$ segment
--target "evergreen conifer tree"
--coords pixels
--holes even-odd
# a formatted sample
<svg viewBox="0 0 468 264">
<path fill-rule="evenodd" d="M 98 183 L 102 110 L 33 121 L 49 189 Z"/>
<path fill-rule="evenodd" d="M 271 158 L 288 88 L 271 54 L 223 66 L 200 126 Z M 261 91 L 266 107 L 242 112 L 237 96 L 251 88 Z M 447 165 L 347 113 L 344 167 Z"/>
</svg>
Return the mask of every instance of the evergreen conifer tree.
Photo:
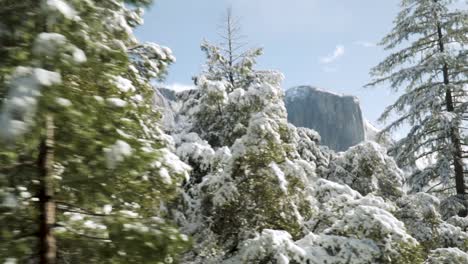
<svg viewBox="0 0 468 264">
<path fill-rule="evenodd" d="M 148 79 L 164 76 L 166 66 L 174 61 L 169 49 L 153 44 L 137 44 L 131 29 L 141 23 L 141 8 L 151 3 L 147 0 L 108 0 L 104 1 L 58 0 L 1 1 L 3 14 L 0 19 L 0 93 L 1 99 L 0 132 L 2 143 L 0 150 L 0 262 L 11 263 L 141 263 L 154 263 L 169 262 L 187 244 L 187 239 L 165 220 L 164 203 L 172 197 L 181 177 L 186 174 L 186 166 L 169 151 L 164 136 L 157 126 L 159 115 L 152 106 L 152 89 Z"/>
<path fill-rule="evenodd" d="M 460 199 L 466 200 L 466 161 L 463 152 L 466 124 L 467 100 L 467 48 L 468 13 L 464 10 L 453 9 L 450 5 L 453 1 L 447 0 L 402 0 L 402 9 L 394 22 L 394 29 L 380 42 L 388 51 L 408 42 L 408 45 L 393 53 L 373 69 L 372 74 L 376 77 L 368 86 L 388 82 L 393 90 L 402 91 L 402 94 L 395 103 L 389 106 L 381 116 L 381 120 L 388 120 L 394 113 L 399 117 L 390 123 L 385 131 L 393 130 L 404 124 L 409 124 L 411 128 L 408 134 L 391 149 L 397 160 L 404 166 L 411 166 L 422 161 L 428 164 L 424 169 L 414 171 L 409 180 L 415 191 L 441 190 L 448 189 L 448 194 L 457 194 Z M 466 216 L 466 208 L 459 213 Z"/>
</svg>

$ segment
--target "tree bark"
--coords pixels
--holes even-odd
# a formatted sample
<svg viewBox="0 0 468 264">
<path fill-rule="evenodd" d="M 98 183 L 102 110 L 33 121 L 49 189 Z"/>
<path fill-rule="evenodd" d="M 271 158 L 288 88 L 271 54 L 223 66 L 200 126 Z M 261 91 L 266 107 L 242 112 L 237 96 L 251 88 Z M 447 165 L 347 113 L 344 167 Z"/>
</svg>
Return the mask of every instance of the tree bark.
<svg viewBox="0 0 468 264">
<path fill-rule="evenodd" d="M 47 116 L 46 121 L 46 133 L 39 146 L 38 166 L 40 182 L 39 199 L 40 220 L 39 223 L 39 264 L 56 264 L 57 249 L 56 240 L 52 232 L 55 222 L 56 207 L 54 200 L 53 177 L 54 143 L 54 124 L 52 116 Z"/>
</svg>

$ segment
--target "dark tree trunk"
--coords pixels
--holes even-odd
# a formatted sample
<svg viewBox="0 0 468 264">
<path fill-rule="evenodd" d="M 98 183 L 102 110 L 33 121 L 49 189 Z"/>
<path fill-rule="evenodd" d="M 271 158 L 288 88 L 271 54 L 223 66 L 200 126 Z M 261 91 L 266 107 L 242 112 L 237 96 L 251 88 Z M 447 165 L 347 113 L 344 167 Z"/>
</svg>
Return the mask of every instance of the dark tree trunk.
<svg viewBox="0 0 468 264">
<path fill-rule="evenodd" d="M 452 145 L 452 154 L 455 177 L 456 189 L 457 195 L 460 195 L 463 200 L 465 201 L 466 188 L 464 179 L 463 158 L 463 153 L 460 136 L 459 130 L 457 124 L 451 124 L 450 133 L 450 137 Z M 445 62 L 442 69 L 443 77 L 443 81 L 446 88 L 445 95 L 445 104 L 448 112 L 454 112 L 455 110 L 452 92 L 449 86 L 450 82 L 449 77 L 449 71 L 448 66 Z M 445 52 L 442 29 L 439 22 L 437 25 L 437 30 L 439 49 L 441 53 Z M 463 212 L 459 212 L 460 216 L 467 216 L 467 208 Z"/>
<path fill-rule="evenodd" d="M 55 224 L 55 209 L 53 182 L 54 135 L 54 124 L 52 116 L 47 116 L 46 125 L 46 135 L 42 140 L 39 148 L 38 165 L 40 182 L 39 199 L 40 220 L 39 223 L 39 256 L 40 264 L 55 264 L 57 251 L 56 240 L 52 232 L 52 229 Z"/>
</svg>

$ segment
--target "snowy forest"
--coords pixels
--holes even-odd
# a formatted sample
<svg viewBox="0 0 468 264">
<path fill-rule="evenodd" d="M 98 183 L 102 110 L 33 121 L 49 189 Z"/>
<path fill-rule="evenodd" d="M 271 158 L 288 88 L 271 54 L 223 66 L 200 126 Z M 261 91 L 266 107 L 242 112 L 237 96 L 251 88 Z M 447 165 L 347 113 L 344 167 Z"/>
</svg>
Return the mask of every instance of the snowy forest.
<svg viewBox="0 0 468 264">
<path fill-rule="evenodd" d="M 143 12 L 152 5 L 153 0 L 0 0 L 0 264 L 153 263 L 228 264 L 468 264 L 468 9 L 452 8 L 453 0 L 401 0 L 392 28 L 380 41 L 379 48 L 388 51 L 388 56 L 371 70 L 366 89 L 391 89 L 399 98 L 381 114 L 384 129 L 367 131 L 365 139 L 342 151 L 324 145 L 321 134 L 313 129 L 294 125 L 288 120 L 282 72 L 258 68 L 258 59 L 265 53 L 262 48 L 245 46 L 239 38 L 242 32 L 234 12 L 228 8 L 223 20 L 221 40 L 208 40 L 200 43 L 205 59 L 202 69 L 193 79 L 196 89 L 178 92 L 164 88 L 164 81 L 177 59 L 170 48 L 155 43 L 139 42 L 133 31 L 143 23 Z M 392 134 L 403 127 L 408 128 L 404 136 L 397 139 Z M 300 97 L 304 94 L 296 91 L 287 96 Z"/>
</svg>

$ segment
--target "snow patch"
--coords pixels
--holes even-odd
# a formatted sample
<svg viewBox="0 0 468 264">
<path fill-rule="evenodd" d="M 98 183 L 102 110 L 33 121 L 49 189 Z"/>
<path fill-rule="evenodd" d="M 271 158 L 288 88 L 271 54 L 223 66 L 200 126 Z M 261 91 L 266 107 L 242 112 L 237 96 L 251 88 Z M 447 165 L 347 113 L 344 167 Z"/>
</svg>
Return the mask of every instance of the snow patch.
<svg viewBox="0 0 468 264">
<path fill-rule="evenodd" d="M 63 0 L 48 0 L 43 2 L 43 8 L 47 11 L 51 12 L 49 11 L 57 12 L 61 14 L 66 18 L 72 20 L 79 21 L 80 19 L 76 10 L 65 1 Z"/>
<path fill-rule="evenodd" d="M 56 100 L 55 100 L 57 104 L 63 107 L 70 107 L 72 105 L 71 101 L 65 98 L 63 98 L 59 97 L 61 98 L 56 98 Z"/>
<path fill-rule="evenodd" d="M 33 51 L 34 54 L 37 55 L 51 56 L 55 55 L 59 48 L 65 46 L 67 43 L 67 38 L 63 35 L 58 33 L 54 33 L 42 32 L 36 38 L 34 42 Z"/>
<path fill-rule="evenodd" d="M 115 169 L 118 164 L 118 163 L 122 162 L 125 158 L 131 156 L 133 150 L 130 145 L 126 142 L 122 140 L 117 140 L 114 145 L 108 148 L 105 148 L 104 151 L 106 158 L 107 163 L 107 167 L 110 169 Z"/>
<path fill-rule="evenodd" d="M 285 193 L 287 193 L 287 189 L 288 183 L 285 177 L 285 176 L 284 172 L 280 169 L 276 163 L 272 162 L 269 166 L 273 171 L 279 182 L 281 190 Z"/>
<path fill-rule="evenodd" d="M 104 214 L 109 214 L 111 213 L 113 209 L 112 205 L 108 204 L 107 204 L 105 205 L 104 205 L 102 210 Z"/>
<path fill-rule="evenodd" d="M 10 140 L 27 132 L 29 127 L 33 122 L 37 104 L 37 97 L 41 95 L 40 89 L 44 86 L 56 85 L 61 83 L 61 75 L 58 73 L 49 71 L 39 68 L 21 67 L 17 67 L 10 79 L 9 84 L 9 91 L 8 96 L 4 103 L 0 116 L 0 137 Z"/>
<path fill-rule="evenodd" d="M 365 138 L 366 140 L 377 141 L 377 136 L 380 131 L 380 130 L 373 125 L 369 120 L 365 119 L 364 120 Z"/>
<path fill-rule="evenodd" d="M 170 185 L 168 184 L 172 184 L 172 180 L 167 169 L 163 167 L 159 171 L 159 175 L 161 178 L 163 182 L 164 183 Z"/>
<path fill-rule="evenodd" d="M 72 54 L 73 60 L 77 63 L 83 63 L 87 61 L 87 59 L 86 55 L 83 50 L 80 49 L 75 47 L 73 50 Z"/>
<path fill-rule="evenodd" d="M 131 92 L 137 91 L 136 90 L 131 81 L 121 76 L 114 76 L 113 79 L 114 83 L 120 91 L 125 93 L 130 91 Z"/>
<path fill-rule="evenodd" d="M 106 98 L 106 102 L 111 106 L 121 108 L 127 106 L 127 102 L 119 98 Z"/>
<path fill-rule="evenodd" d="M 165 88 L 176 91 L 177 92 L 189 90 L 193 90 L 198 88 L 197 87 L 193 85 L 178 83 L 173 83 L 165 86 Z"/>
<path fill-rule="evenodd" d="M 87 61 L 87 57 L 83 50 L 70 43 L 64 35 L 57 33 L 42 32 L 35 38 L 33 49 L 33 53 L 38 56 L 51 57 L 60 56 L 75 63 L 83 63 Z"/>
</svg>

